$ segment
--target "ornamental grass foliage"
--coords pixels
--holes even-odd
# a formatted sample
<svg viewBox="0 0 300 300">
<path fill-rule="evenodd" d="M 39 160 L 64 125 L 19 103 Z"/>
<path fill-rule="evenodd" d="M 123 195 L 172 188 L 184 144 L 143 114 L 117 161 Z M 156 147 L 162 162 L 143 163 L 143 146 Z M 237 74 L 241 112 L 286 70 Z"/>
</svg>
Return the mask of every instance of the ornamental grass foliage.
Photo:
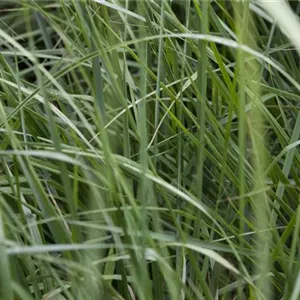
<svg viewBox="0 0 300 300">
<path fill-rule="evenodd" d="M 300 38 L 300 1 L 266 0 L 241 1 L 209 0 L 0 0 L 0 299 L 43 300 L 123 299 L 127 300 L 242 299 L 300 299 L 300 254 L 299 249 L 300 211 L 299 207 L 300 163 L 299 141 L 300 129 Z"/>
</svg>

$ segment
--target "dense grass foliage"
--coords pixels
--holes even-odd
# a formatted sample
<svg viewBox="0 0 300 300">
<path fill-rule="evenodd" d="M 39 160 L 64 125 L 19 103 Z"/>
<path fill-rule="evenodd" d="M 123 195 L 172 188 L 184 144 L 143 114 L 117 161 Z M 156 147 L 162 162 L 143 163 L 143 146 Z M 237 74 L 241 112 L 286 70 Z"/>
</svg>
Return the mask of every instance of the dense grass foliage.
<svg viewBox="0 0 300 300">
<path fill-rule="evenodd" d="M 300 298 L 300 211 L 299 207 L 300 163 L 299 141 L 300 129 L 300 42 L 299 3 L 280 1 L 186 1 L 74 0 L 25 1 L 1 0 L 0 5 L 0 225 L 0 299 L 53 299 L 139 299 L 143 300 L 186 299 L 283 299 L 296 300 Z"/>
</svg>

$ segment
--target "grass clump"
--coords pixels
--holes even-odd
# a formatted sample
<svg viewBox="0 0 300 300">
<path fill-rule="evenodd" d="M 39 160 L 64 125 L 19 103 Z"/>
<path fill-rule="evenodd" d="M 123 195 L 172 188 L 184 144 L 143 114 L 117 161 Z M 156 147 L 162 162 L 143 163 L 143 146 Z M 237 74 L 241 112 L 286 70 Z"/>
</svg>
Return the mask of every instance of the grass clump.
<svg viewBox="0 0 300 300">
<path fill-rule="evenodd" d="M 128 1 L 77 0 L 61 1 L 10 1 L 0 2 L 0 140 L 0 229 L 1 299 L 256 299 L 300 299 L 299 239 L 300 217 L 299 203 L 300 169 L 299 138 L 300 132 L 299 95 L 300 87 L 298 30 L 300 25 L 297 15 L 300 7 L 297 2 L 237 1 Z"/>
</svg>

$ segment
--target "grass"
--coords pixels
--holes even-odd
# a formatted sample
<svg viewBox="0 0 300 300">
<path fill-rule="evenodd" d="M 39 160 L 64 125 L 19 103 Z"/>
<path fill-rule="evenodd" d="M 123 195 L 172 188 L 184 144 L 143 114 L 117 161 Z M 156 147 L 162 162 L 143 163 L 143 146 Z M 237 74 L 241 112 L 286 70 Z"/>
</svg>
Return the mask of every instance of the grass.
<svg viewBox="0 0 300 300">
<path fill-rule="evenodd" d="M 299 206 L 300 166 L 299 138 L 300 132 L 299 94 L 300 90 L 299 54 L 300 48 L 298 13 L 300 8 L 299 2 L 269 1 L 131 1 L 127 0 L 11 1 L 0 2 L 0 160 L 0 299 L 41 299 L 45 300 L 82 299 L 286 299 L 297 300 L 300 296 L 300 254 L 299 250 L 300 212 Z"/>
</svg>

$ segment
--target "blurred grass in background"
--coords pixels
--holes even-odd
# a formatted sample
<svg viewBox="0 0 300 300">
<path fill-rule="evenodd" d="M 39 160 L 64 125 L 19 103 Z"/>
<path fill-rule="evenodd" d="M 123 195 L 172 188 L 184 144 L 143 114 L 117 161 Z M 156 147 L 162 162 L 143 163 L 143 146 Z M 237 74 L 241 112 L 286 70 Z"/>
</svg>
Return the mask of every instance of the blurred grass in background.
<svg viewBox="0 0 300 300">
<path fill-rule="evenodd" d="M 0 5 L 0 212 L 0 299 L 42 299 L 46 300 L 79 299 L 300 299 L 299 209 L 300 163 L 299 143 L 300 125 L 299 105 L 300 97 L 300 26 L 297 15 L 300 10 L 300 1 L 253 1 L 126 1 L 74 0 L 25 1 L 1 0 Z"/>
</svg>

